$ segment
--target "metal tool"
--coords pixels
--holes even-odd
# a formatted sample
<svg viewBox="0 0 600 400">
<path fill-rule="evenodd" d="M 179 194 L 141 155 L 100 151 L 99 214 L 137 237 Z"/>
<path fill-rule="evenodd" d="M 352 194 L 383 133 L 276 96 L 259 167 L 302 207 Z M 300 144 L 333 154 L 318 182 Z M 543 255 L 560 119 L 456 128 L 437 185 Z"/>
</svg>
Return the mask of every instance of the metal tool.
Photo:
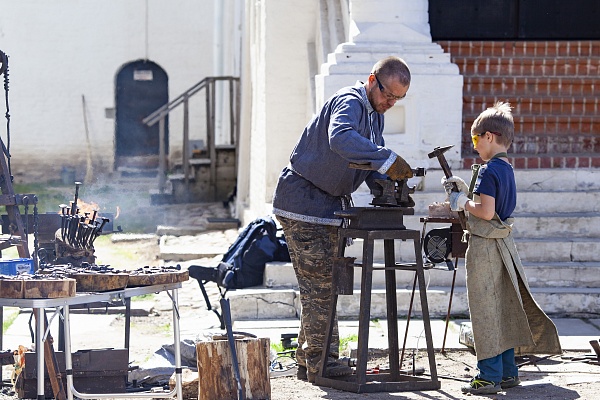
<svg viewBox="0 0 600 400">
<path fill-rule="evenodd" d="M 444 155 L 445 152 L 455 145 L 450 145 L 448 146 L 440 147 L 436 147 L 428 156 L 430 159 L 436 157 L 437 158 L 444 173 L 447 178 L 451 178 L 452 174 L 451 170 Z M 463 230 L 466 230 L 466 225 L 467 219 L 464 211 L 459 211 L 458 214 L 461 226 Z M 458 192 L 459 190 L 457 184 L 453 182 L 453 191 Z"/>
<path fill-rule="evenodd" d="M 237 354 L 235 346 L 235 340 L 233 336 L 231 314 L 229 300 L 223 297 L 220 300 L 221 308 L 226 329 L 228 343 L 230 348 L 232 360 L 234 376 L 236 380 L 238 392 L 238 400 L 242 400 L 245 398 L 241 383 L 241 378 L 238 361 Z"/>
<path fill-rule="evenodd" d="M 71 209 L 71 213 L 72 215 L 76 215 L 78 211 L 78 207 L 77 205 L 79 193 L 79 187 L 83 184 L 80 182 L 75 182 L 75 193 L 74 198 L 73 205 Z"/>
</svg>

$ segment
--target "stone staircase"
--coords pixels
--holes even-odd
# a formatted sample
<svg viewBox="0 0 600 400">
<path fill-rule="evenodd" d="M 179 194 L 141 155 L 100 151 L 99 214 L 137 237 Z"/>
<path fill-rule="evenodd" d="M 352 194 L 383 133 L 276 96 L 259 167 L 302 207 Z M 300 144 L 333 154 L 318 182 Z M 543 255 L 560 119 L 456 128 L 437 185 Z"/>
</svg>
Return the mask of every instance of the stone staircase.
<svg viewBox="0 0 600 400">
<path fill-rule="evenodd" d="M 516 170 L 519 192 L 514 233 L 520 255 L 535 299 L 547 313 L 555 315 L 582 315 L 596 313 L 600 306 L 600 263 L 597 258 L 600 245 L 600 170 L 590 169 Z M 298 318 L 300 307 L 296 281 L 291 263 L 271 263 L 266 266 L 263 286 L 230 292 L 233 319 L 259 319 Z M 453 275 L 443 264 L 425 273 L 430 314 L 442 318 L 447 312 Z M 441 171 L 429 170 L 422 183 L 423 190 L 414 193 L 415 215 L 404 217 L 407 228 L 422 231 L 423 225 L 419 219 L 427 215 L 429 204 L 445 200 L 440 184 Z M 461 258 L 458 265 L 451 313 L 456 316 L 468 315 L 464 264 Z M 359 313 L 360 268 L 355 269 L 355 295 L 339 297 L 338 314 L 341 318 L 356 319 Z M 398 315 L 406 315 L 412 291 L 414 272 L 397 271 Z M 373 278 L 372 305 L 372 318 L 382 318 L 386 316 L 384 282 L 382 271 L 375 271 Z M 415 258 L 412 243 L 396 243 L 396 259 L 413 263 Z M 357 206 L 367 206 L 372 197 L 367 191 L 362 191 L 353 197 Z M 346 255 L 354 257 L 360 262 L 362 246 L 358 240 L 346 250 Z M 383 244 L 376 242 L 374 263 L 383 263 Z M 462 170 L 454 173 L 468 179 L 470 171 Z M 427 231 L 445 225 L 428 223 Z M 420 310 L 417 293 L 412 310 Z"/>
</svg>

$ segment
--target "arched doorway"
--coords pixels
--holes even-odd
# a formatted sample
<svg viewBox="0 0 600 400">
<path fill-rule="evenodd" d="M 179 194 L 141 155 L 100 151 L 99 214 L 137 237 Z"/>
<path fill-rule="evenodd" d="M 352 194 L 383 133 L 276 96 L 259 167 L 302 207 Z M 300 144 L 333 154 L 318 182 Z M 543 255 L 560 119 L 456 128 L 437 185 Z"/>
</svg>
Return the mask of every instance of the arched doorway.
<svg viewBox="0 0 600 400">
<path fill-rule="evenodd" d="M 141 120 L 160 107 L 168 102 L 168 78 L 166 72 L 154 62 L 143 60 L 139 60 L 126 64 L 118 73 L 116 79 L 116 121 L 115 144 L 115 169 L 127 167 L 134 168 L 156 168 L 158 164 L 159 140 L 159 128 L 157 123 L 151 127 L 146 126 Z M 165 148 L 168 149 L 168 120 L 165 126 Z"/>
</svg>

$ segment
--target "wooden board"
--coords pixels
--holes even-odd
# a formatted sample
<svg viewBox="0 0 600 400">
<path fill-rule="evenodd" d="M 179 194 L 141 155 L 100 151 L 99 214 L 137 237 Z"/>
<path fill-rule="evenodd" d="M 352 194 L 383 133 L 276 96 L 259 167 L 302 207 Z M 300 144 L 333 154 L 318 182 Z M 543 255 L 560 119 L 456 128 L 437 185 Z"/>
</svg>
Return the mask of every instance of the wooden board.
<svg viewBox="0 0 600 400">
<path fill-rule="evenodd" d="M 69 276 L 77 281 L 77 292 L 100 292 L 124 289 L 127 285 L 129 279 L 129 275 L 124 273 L 113 274 L 111 273 L 77 273 L 69 275 Z"/>
<path fill-rule="evenodd" d="M 188 271 L 178 271 L 176 272 L 164 272 L 144 274 L 133 274 L 129 276 L 128 287 L 136 287 L 156 285 L 163 284 L 167 284 L 181 282 L 189 280 L 189 275 Z"/>
<path fill-rule="evenodd" d="M 23 298 L 30 299 L 34 299 L 38 298 L 43 299 L 52 298 L 71 297 L 75 296 L 76 290 L 76 281 L 73 279 L 66 278 L 64 279 L 31 279 L 23 280 Z"/>
<path fill-rule="evenodd" d="M 18 299 L 23 298 L 23 280 L 11 279 L 0 279 L 0 298 L 13 298 Z"/>
</svg>

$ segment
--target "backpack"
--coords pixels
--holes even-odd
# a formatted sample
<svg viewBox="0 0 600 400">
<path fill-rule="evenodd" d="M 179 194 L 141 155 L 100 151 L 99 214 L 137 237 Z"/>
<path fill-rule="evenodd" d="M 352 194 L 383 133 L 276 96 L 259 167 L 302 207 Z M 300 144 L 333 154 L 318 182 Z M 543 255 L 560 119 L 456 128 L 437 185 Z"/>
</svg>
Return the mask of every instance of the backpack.
<svg viewBox="0 0 600 400">
<path fill-rule="evenodd" d="M 290 261 L 287 245 L 283 236 L 278 236 L 278 230 L 275 222 L 269 215 L 252 221 L 239 235 L 235 242 L 230 246 L 217 267 L 206 267 L 194 265 L 189 267 L 189 275 L 201 282 L 213 281 L 225 289 L 239 289 L 263 284 L 264 265 L 271 261 Z"/>
</svg>

